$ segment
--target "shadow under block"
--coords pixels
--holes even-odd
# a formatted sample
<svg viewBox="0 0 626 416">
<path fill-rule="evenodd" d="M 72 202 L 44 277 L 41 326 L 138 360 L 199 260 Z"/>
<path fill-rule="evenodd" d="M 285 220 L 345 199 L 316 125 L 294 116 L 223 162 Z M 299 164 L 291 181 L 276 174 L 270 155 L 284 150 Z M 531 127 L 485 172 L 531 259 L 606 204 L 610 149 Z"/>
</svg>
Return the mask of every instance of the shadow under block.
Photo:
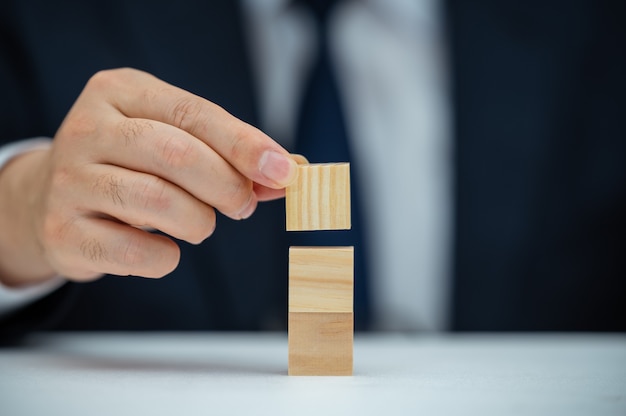
<svg viewBox="0 0 626 416">
<path fill-rule="evenodd" d="M 325 163 L 319 164 L 298 165 L 298 179 L 291 185 L 286 188 L 286 231 L 342 230 L 351 229 L 350 204 L 350 163 Z"/>
<path fill-rule="evenodd" d="M 290 247 L 289 252 L 289 291 L 288 342 L 289 354 L 288 375 L 352 375 L 353 367 L 353 259 L 354 251 L 353 247 Z"/>
</svg>

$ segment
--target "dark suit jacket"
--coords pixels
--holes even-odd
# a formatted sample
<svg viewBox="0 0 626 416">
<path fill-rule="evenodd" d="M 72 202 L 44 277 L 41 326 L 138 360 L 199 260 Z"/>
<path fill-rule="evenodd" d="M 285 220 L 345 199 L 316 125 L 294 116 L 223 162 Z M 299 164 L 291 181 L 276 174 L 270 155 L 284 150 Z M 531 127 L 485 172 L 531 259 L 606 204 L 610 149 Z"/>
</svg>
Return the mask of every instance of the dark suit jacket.
<svg viewBox="0 0 626 416">
<path fill-rule="evenodd" d="M 456 203 L 451 328 L 457 330 L 625 330 L 626 261 L 624 254 L 626 227 L 626 161 L 624 8 L 619 2 L 583 1 L 524 2 L 513 6 L 497 0 L 470 2 L 446 1 L 455 123 L 455 193 Z M 255 125 L 257 119 L 254 92 L 241 18 L 235 1 L 108 1 L 100 6 L 79 0 L 62 2 L 62 6 L 43 0 L 4 1 L 0 7 L 0 141 L 44 135 L 52 136 L 89 77 L 98 70 L 123 66 L 137 67 L 222 105 L 233 114 Z M 199 247 L 181 243 L 183 252 L 179 269 L 160 281 L 113 277 L 86 284 L 68 284 L 58 292 L 2 321 L 3 336 L 37 328 L 54 329 L 256 329 L 285 327 L 287 254 L 282 201 L 263 204 L 251 219 L 239 223 L 219 216 L 216 233 Z"/>
</svg>

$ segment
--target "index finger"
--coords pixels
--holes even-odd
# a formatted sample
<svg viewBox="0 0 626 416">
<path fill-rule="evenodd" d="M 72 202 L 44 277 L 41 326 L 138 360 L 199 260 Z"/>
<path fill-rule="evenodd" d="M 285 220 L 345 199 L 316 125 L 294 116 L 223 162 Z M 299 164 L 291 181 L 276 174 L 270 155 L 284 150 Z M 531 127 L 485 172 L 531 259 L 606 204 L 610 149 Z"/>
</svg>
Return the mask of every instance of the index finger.
<svg viewBox="0 0 626 416">
<path fill-rule="evenodd" d="M 109 102 L 127 117 L 153 119 L 169 124 L 186 131 L 208 145 L 242 174 L 253 181 L 264 186 L 275 189 L 284 188 L 294 180 L 297 174 L 296 163 L 285 149 L 258 129 L 238 119 L 219 106 L 209 101 L 182 89 L 171 85 L 145 72 L 129 69 L 104 71 L 94 76 L 92 82 L 103 88 Z"/>
</svg>

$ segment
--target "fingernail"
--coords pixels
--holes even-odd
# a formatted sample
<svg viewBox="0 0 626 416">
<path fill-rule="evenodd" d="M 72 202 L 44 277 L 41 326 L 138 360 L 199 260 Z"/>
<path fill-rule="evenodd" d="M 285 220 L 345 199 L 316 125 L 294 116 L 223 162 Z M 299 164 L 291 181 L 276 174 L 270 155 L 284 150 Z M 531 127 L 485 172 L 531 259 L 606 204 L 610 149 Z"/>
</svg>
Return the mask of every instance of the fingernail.
<svg viewBox="0 0 626 416">
<path fill-rule="evenodd" d="M 268 150 L 263 153 L 259 162 L 259 170 L 265 177 L 280 187 L 285 187 L 295 180 L 297 173 L 297 163 L 289 157 L 275 151 Z"/>
<path fill-rule="evenodd" d="M 291 158 L 299 165 L 308 165 L 309 163 L 308 159 L 304 156 L 300 154 L 291 153 Z"/>
<path fill-rule="evenodd" d="M 251 192 L 251 195 L 248 201 L 246 206 L 240 211 L 239 216 L 240 219 L 246 219 L 250 217 L 253 213 L 255 210 L 257 206 L 257 199 L 255 194 Z"/>
</svg>

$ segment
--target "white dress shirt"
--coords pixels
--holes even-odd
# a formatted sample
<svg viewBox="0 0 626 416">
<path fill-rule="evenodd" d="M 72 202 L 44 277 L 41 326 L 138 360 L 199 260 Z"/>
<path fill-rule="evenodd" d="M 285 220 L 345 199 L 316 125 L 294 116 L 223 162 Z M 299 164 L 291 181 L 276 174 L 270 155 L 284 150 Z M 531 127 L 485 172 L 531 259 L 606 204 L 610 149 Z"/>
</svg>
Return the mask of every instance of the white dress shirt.
<svg viewBox="0 0 626 416">
<path fill-rule="evenodd" d="M 367 222 L 372 269 L 371 282 L 375 328 L 389 330 L 444 330 L 447 321 L 452 207 L 451 164 L 452 160 L 447 67 L 440 5 L 437 0 L 346 0 L 337 9 L 330 21 L 330 41 L 347 120 L 355 154 L 362 170 L 357 173 L 364 182 Z M 262 128 L 286 145 L 293 140 L 295 119 L 304 79 L 315 49 L 315 24 L 304 10 L 287 7 L 289 0 L 243 0 L 260 101 Z"/>
<path fill-rule="evenodd" d="M 330 39 L 353 148 L 362 170 L 357 173 L 364 182 L 365 213 L 368 229 L 371 265 L 370 282 L 375 328 L 384 330 L 433 331 L 446 329 L 448 302 L 452 207 L 450 107 L 448 103 L 447 67 L 440 5 L 437 0 L 345 0 L 336 10 L 330 21 Z M 298 104 L 315 46 L 315 24 L 305 10 L 288 6 L 289 0 L 242 0 L 256 77 L 263 130 L 287 146 L 293 141 Z M 54 289 L 57 284 L 17 290 L 0 287 L 0 314 L 20 306 Z M 15 147 L 4 154 L 22 150 Z"/>
</svg>

